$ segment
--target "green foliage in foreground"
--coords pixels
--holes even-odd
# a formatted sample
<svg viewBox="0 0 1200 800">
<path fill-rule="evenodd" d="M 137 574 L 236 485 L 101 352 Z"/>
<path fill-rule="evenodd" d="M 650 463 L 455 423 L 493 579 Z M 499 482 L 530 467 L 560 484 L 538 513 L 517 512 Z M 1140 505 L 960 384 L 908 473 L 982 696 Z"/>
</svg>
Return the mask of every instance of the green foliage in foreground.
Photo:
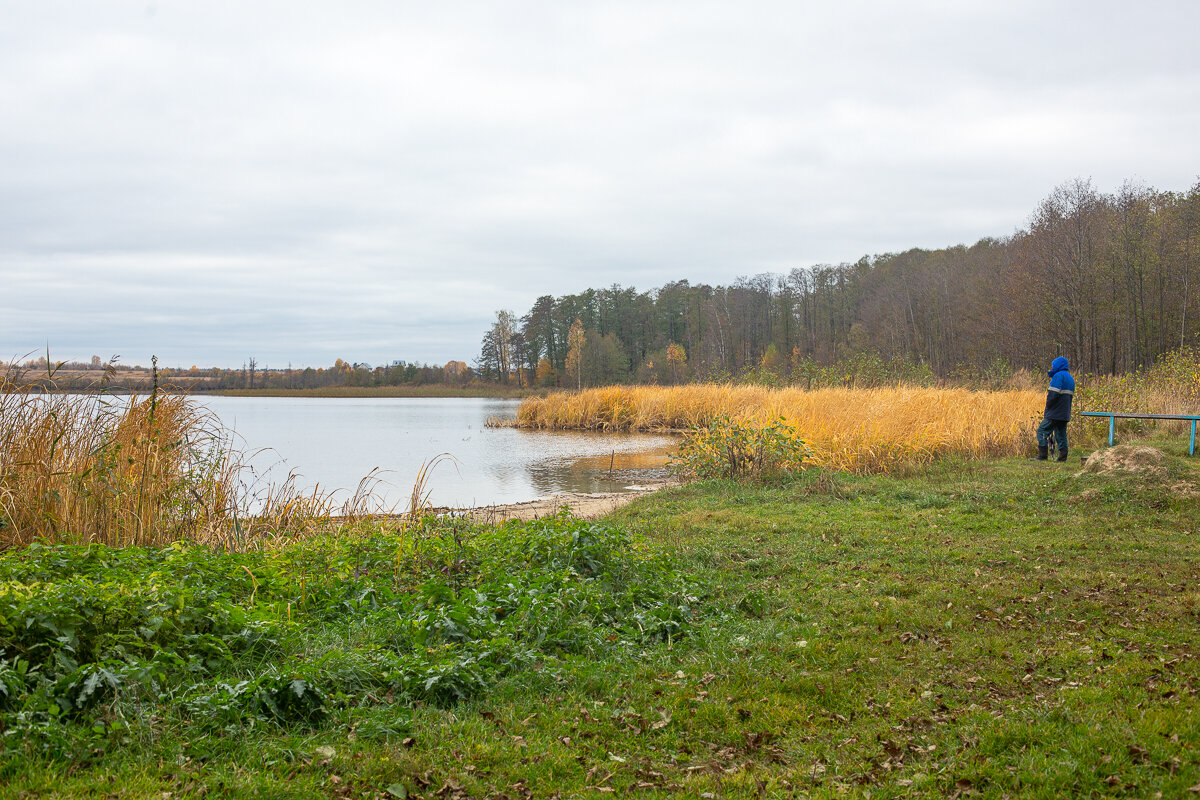
<svg viewBox="0 0 1200 800">
<path fill-rule="evenodd" d="M 250 555 L 204 560 L 186 586 L 224 585 L 233 605 L 271 615 L 273 629 L 241 637 L 231 665 L 164 700 L 107 699 L 67 726 L 80 740 L 81 765 L 30 749 L 7 760 L 0 796 L 210 796 L 424 798 L 755 797 L 1191 797 L 1200 785 L 1200 651 L 1200 461 L 1177 456 L 1186 446 L 1173 437 L 1156 443 L 1174 451 L 1161 477 L 1076 475 L 1077 464 L 945 462 L 909 475 L 860 477 L 810 470 L 794 478 L 748 484 L 716 479 L 662 492 L 617 512 L 613 521 L 651 552 L 627 549 L 617 532 L 598 573 L 575 555 L 570 587 L 649 593 L 609 613 L 569 613 L 567 645 L 543 645 L 529 667 L 492 672 L 493 682 L 454 704 L 425 698 L 409 703 L 379 684 L 370 659 L 398 633 L 344 585 L 390 587 L 377 601 L 436 579 L 467 599 L 480 566 L 489 553 L 522 581 L 555 571 L 529 569 L 543 536 L 558 544 L 541 552 L 571 553 L 576 523 L 486 533 L 505 548 L 460 544 L 446 531 L 379 558 L 368 545 L 319 542 L 260 559 L 271 569 L 254 568 Z M 277 674 L 276 695 L 314 686 L 323 696 L 324 719 L 281 722 L 273 710 L 216 691 Z M 661 620 L 688 621 L 692 605 L 672 562 L 704 588 L 704 610 L 676 640 Z M 89 734 L 88 723 L 120 718 L 133 721 L 126 731 Z M 393 556 L 420 567 L 421 580 L 397 579 Z M 182 700 L 212 697 L 206 710 L 185 711 Z M 138 569 L 137 591 L 150 591 L 152 571 Z"/>
<path fill-rule="evenodd" d="M 544 670 L 574 656 L 598 657 L 616 648 L 676 638 L 690 620 L 695 602 L 669 562 L 634 551 L 628 536 L 615 527 L 560 518 L 488 529 L 436 521 L 403 533 L 376 530 L 300 543 L 267 553 L 219 553 L 198 547 L 130 548 L 39 546 L 0 555 L 0 776 L 28 758 L 96 762 L 137 741 L 150 746 L 187 720 L 189 737 L 228 737 L 259 727 L 315 729 L 337 714 L 343 722 L 369 717 L 384 736 L 405 731 L 412 705 L 448 706 L 483 695 L 498 681 L 525 668 Z M 371 716 L 370 708 L 383 706 L 389 713 Z"/>
</svg>

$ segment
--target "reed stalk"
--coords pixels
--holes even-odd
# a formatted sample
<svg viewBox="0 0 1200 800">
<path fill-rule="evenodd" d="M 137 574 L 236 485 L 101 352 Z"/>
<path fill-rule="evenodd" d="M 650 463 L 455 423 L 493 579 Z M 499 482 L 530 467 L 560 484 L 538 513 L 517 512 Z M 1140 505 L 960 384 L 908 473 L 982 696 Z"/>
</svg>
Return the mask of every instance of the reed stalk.
<svg viewBox="0 0 1200 800">
<path fill-rule="evenodd" d="M 441 463 L 447 461 L 457 469 L 457 463 L 451 453 L 444 452 L 422 463 L 411 490 L 409 508 L 407 514 L 408 521 L 413 522 L 417 521 L 429 511 L 430 507 L 429 499 L 432 489 L 427 485 L 432 473 Z"/>
</svg>

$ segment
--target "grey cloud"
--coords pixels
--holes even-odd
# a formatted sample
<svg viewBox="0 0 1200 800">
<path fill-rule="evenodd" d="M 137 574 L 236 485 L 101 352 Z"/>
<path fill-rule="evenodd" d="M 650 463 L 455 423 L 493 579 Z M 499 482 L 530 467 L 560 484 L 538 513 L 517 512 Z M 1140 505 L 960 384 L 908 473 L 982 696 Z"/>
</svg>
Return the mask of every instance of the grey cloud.
<svg viewBox="0 0 1200 800">
<path fill-rule="evenodd" d="M 1106 190 L 1131 177 L 1165 189 L 1185 189 L 1196 180 L 1194 134 L 1200 123 L 1200 59 L 1192 42 L 1200 10 L 1174 2 L 848 3 L 390 3 L 299 4 L 292 2 L 168 4 L 17 2 L 0 2 L 0 164 L 0 354 L 51 348 L 68 359 L 111 350 L 176 354 L 181 363 L 238 363 L 251 353 L 269 363 L 326 364 L 336 357 L 367 361 L 471 359 L 495 309 L 526 310 L 535 297 L 621 282 L 645 289 L 679 278 L 723 284 L 735 276 L 918 246 L 935 247 L 1011 233 L 1057 183 L 1090 175 Z"/>
</svg>

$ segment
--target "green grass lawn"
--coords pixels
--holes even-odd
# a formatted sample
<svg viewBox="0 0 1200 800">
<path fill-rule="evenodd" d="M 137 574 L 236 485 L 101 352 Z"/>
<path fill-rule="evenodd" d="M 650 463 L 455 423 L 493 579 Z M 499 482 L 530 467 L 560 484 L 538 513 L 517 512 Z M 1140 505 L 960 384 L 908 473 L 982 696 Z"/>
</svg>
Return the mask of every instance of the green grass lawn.
<svg viewBox="0 0 1200 800">
<path fill-rule="evenodd" d="M 1079 464 L 945 462 L 902 477 L 862 477 L 816 472 L 768 485 L 709 481 L 660 492 L 612 515 L 618 531 L 581 556 L 578 525 L 561 521 L 538 533 L 515 525 L 502 532 L 431 533 L 408 550 L 387 534 L 364 534 L 363 556 L 347 543 L 315 545 L 283 555 L 206 557 L 193 553 L 171 568 L 122 562 L 120 573 L 139 583 L 229 587 L 218 594 L 231 627 L 258 620 L 264 638 L 207 665 L 182 632 L 171 642 L 183 664 L 139 694 L 96 691 L 97 702 L 36 727 L 6 712 L 0 797 L 597 797 L 614 793 L 647 797 L 956 797 L 1200 796 L 1200 662 L 1200 466 L 1174 454 L 1163 477 L 1075 475 Z M 462 622 L 467 639 L 450 637 L 444 621 L 462 609 L 485 616 L 504 605 L 505 612 Z M 344 605 L 343 584 L 376 592 L 375 605 Z M 462 682 L 458 692 L 421 686 L 437 675 Z M 431 599 L 429 585 L 440 580 L 449 594 Z M 469 653 L 474 677 L 455 672 Z M 215 686 L 254 683 L 239 694 Z"/>
</svg>

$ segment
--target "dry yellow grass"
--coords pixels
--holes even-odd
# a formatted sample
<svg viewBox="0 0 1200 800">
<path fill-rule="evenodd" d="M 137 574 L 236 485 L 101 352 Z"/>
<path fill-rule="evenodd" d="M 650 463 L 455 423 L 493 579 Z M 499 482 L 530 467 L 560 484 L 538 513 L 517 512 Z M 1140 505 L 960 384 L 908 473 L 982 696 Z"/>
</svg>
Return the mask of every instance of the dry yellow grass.
<svg viewBox="0 0 1200 800">
<path fill-rule="evenodd" d="M 515 424 L 527 428 L 620 431 L 661 431 L 703 426 L 721 414 L 737 421 L 783 419 L 798 430 L 813 452 L 813 463 L 836 469 L 867 473 L 883 472 L 902 464 L 920 464 L 950 453 L 973 458 L 1019 454 L 1029 447 L 1045 402 L 1044 390 L 981 391 L 909 387 L 866 389 L 776 390 L 752 386 L 698 384 L 678 387 L 616 386 L 523 400 Z"/>
</svg>

